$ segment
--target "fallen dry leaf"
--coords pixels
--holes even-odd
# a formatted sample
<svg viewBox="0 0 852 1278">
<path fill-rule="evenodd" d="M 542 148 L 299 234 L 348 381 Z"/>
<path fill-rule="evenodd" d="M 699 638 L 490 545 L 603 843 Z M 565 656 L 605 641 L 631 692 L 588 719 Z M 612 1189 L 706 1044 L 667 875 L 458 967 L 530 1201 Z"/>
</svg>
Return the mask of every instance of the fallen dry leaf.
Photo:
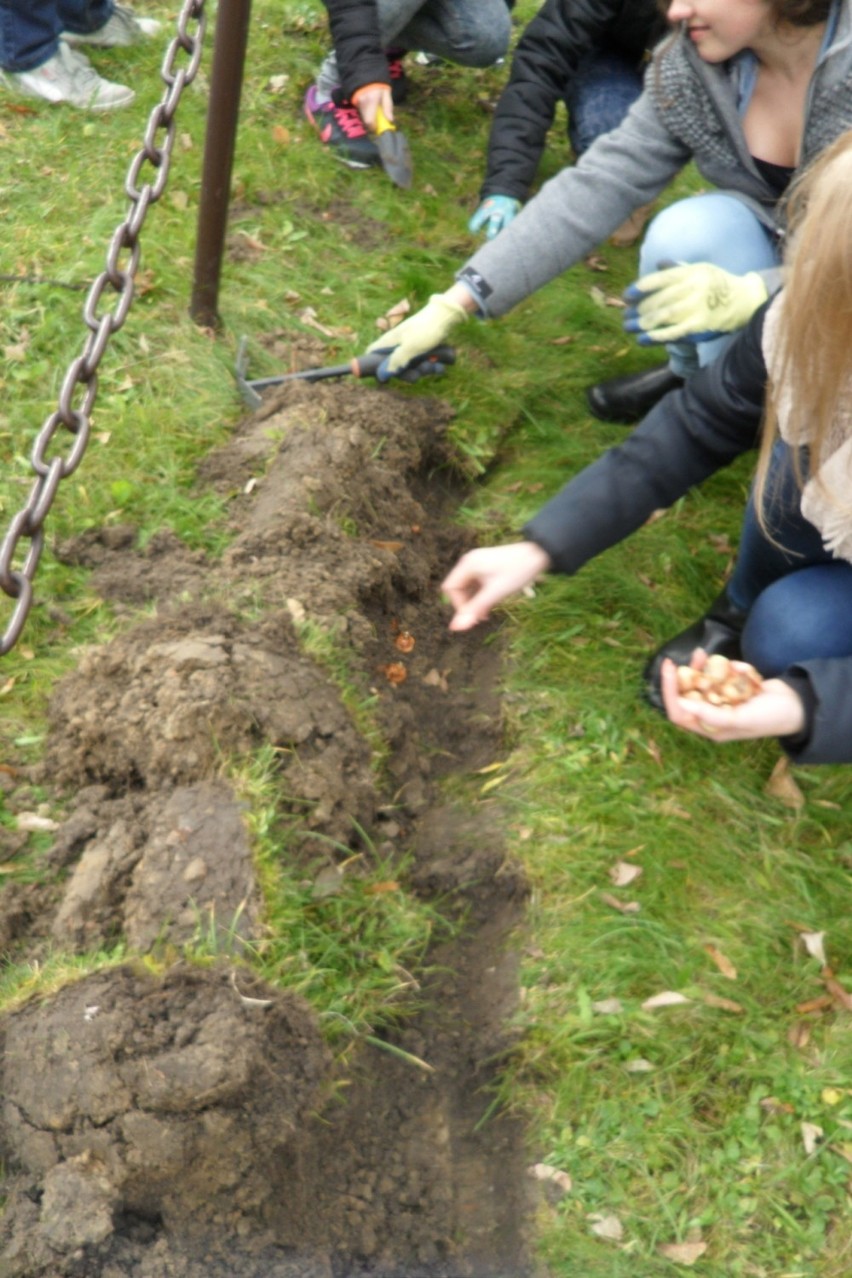
<svg viewBox="0 0 852 1278">
<path fill-rule="evenodd" d="M 550 340 L 550 344 L 556 346 L 562 346 L 571 344 L 576 341 L 576 335 L 562 335 Z"/>
<path fill-rule="evenodd" d="M 745 1009 L 739 1004 L 733 1000 L 729 999 L 711 993 L 707 993 L 703 996 L 703 1000 L 706 1005 L 720 1010 L 725 1010 L 734 1013 L 739 1014 L 743 1013 Z"/>
<path fill-rule="evenodd" d="M 449 690 L 447 676 L 450 670 L 440 671 L 434 668 L 422 677 L 422 682 L 428 686 L 433 686 L 446 694 Z"/>
<path fill-rule="evenodd" d="M 822 995 L 803 1002 L 796 1005 L 795 1009 L 797 1013 L 801 1014 L 820 1013 L 827 1010 L 833 1006 L 833 1000 L 830 995 Z"/>
<path fill-rule="evenodd" d="M 400 323 L 411 310 L 410 302 L 406 299 L 402 299 L 393 306 L 382 316 L 376 320 L 376 326 L 382 331 L 387 331 Z"/>
<path fill-rule="evenodd" d="M 640 903 L 634 901 L 626 902 L 622 901 L 608 893 L 602 892 L 601 897 L 602 902 L 610 907 L 615 909 L 624 914 L 631 914 L 640 912 L 641 908 Z"/>
<path fill-rule="evenodd" d="M 852 996 L 836 978 L 830 968 L 826 967 L 822 971 L 823 982 L 826 988 L 836 1004 L 837 1004 L 847 1011 L 852 1011 Z"/>
<path fill-rule="evenodd" d="M 773 1096 L 763 1098 L 759 1103 L 760 1107 L 771 1113 L 779 1112 L 792 1115 L 795 1111 L 793 1106 L 788 1102 L 783 1102 Z"/>
<path fill-rule="evenodd" d="M 627 886 L 640 876 L 643 872 L 642 867 L 620 860 L 614 866 L 610 868 L 609 876 L 614 886 L 619 887 Z"/>
<path fill-rule="evenodd" d="M 572 1190 L 572 1181 L 568 1173 L 543 1163 L 537 1163 L 528 1169 L 531 1176 L 536 1179 L 554 1184 L 566 1194 Z"/>
<path fill-rule="evenodd" d="M 390 880 L 388 881 L 383 881 L 368 885 L 364 889 L 365 895 L 379 895 L 399 890 L 399 882 Z"/>
<path fill-rule="evenodd" d="M 592 1234 L 605 1240 L 619 1242 L 623 1237 L 623 1227 L 619 1218 L 613 1215 L 604 1215 L 596 1212 L 588 1217 Z"/>
<path fill-rule="evenodd" d="M 18 830 L 30 832 L 45 832 L 56 831 L 59 827 L 59 823 L 52 819 L 33 812 L 23 812 L 18 814 L 16 824 Z"/>
<path fill-rule="evenodd" d="M 691 1000 L 684 995 L 673 991 L 664 991 L 645 1000 L 641 1005 L 644 1010 L 652 1010 L 665 1007 L 689 1003 Z"/>
<path fill-rule="evenodd" d="M 638 1058 L 625 1062 L 624 1070 L 629 1073 L 635 1073 L 650 1072 L 656 1068 L 651 1062 L 644 1058 Z"/>
<path fill-rule="evenodd" d="M 730 980 L 737 980 L 737 971 L 735 967 L 727 957 L 712 944 L 706 944 L 704 947 L 705 951 L 711 958 L 716 965 L 723 976 Z"/>
<path fill-rule="evenodd" d="M 764 788 L 764 793 L 779 800 L 784 805 L 796 811 L 801 810 L 805 802 L 804 795 L 789 771 L 789 762 L 786 756 L 782 756 L 775 766 Z"/>
<path fill-rule="evenodd" d="M 370 539 L 370 544 L 378 549 L 396 553 L 403 549 L 404 543 L 400 541 L 386 540 Z"/>
<path fill-rule="evenodd" d="M 592 1003 L 592 1010 L 599 1014 L 605 1014 L 609 1015 L 618 1014 L 623 1011 L 623 1005 L 618 998 L 613 997 L 608 999 L 598 1001 Z"/>
<path fill-rule="evenodd" d="M 811 957 L 815 958 L 820 962 L 823 967 L 827 965 L 827 960 L 824 947 L 825 931 L 818 932 L 807 932 L 801 933 L 801 939 Z"/>
<path fill-rule="evenodd" d="M 819 1125 L 803 1121 L 800 1125 L 804 1150 L 807 1155 L 813 1154 L 819 1141 L 824 1134 L 823 1130 Z"/>
<path fill-rule="evenodd" d="M 796 1049 L 802 1050 L 808 1045 L 811 1035 L 811 1027 L 807 1022 L 799 1021 L 792 1024 L 787 1033 L 787 1041 Z"/>
<path fill-rule="evenodd" d="M 658 1249 L 660 1254 L 674 1263 L 686 1266 L 691 1266 L 706 1253 L 708 1244 L 704 1242 L 688 1242 L 684 1243 L 663 1244 Z"/>
</svg>

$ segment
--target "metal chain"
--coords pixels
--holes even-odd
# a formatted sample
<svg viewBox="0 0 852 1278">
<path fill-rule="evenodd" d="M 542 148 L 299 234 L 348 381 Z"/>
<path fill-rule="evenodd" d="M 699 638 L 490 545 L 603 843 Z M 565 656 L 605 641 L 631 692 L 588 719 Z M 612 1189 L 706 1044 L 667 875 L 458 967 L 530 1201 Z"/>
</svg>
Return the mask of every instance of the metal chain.
<svg viewBox="0 0 852 1278">
<path fill-rule="evenodd" d="M 177 32 L 164 54 L 161 76 L 167 88 L 149 118 L 141 148 L 130 163 L 124 187 L 130 202 L 129 213 L 113 234 L 106 256 L 106 267 L 91 286 L 81 314 L 90 332 L 79 355 L 69 364 L 58 397 L 57 407 L 39 429 L 30 460 L 37 477 L 25 504 L 12 519 L 0 547 L 0 587 L 14 603 L 13 613 L 0 641 L 0 657 L 17 643 L 33 602 L 32 582 L 44 546 L 44 523 L 61 481 L 75 472 L 86 450 L 98 385 L 97 371 L 112 335 L 124 325 L 134 297 L 134 280 L 141 254 L 139 237 L 149 206 L 159 199 L 166 188 L 176 134 L 175 115 L 184 89 L 195 79 L 201 60 L 205 27 L 204 0 L 185 0 L 177 21 Z M 62 427 L 74 437 L 66 456 L 47 457 L 49 447 Z M 118 296 L 113 311 L 98 312 L 108 289 Z M 140 180 L 146 162 L 155 170 L 151 181 Z M 180 54 L 187 54 L 187 65 L 176 66 Z M 195 34 L 190 34 L 190 23 L 195 23 Z M 16 556 L 24 558 L 16 567 Z"/>
</svg>

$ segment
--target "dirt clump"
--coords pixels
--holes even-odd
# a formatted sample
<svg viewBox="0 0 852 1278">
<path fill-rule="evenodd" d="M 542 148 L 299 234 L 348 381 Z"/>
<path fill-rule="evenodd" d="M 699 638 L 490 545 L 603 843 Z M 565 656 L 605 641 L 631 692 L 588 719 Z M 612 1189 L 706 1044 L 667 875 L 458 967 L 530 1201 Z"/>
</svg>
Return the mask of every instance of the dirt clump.
<svg viewBox="0 0 852 1278">
<path fill-rule="evenodd" d="M 466 811 L 441 798 L 440 779 L 491 764 L 501 749 L 499 648 L 478 636 L 451 637 L 439 601 L 439 582 L 468 540 L 452 519 L 461 495 L 442 442 L 450 412 L 437 400 L 358 387 L 293 383 L 271 395 L 201 467 L 199 484 L 228 502 L 231 540 L 219 560 L 189 549 L 168 529 L 141 548 L 130 525 L 89 531 L 58 548 L 63 558 L 91 567 L 91 586 L 131 618 L 122 634 L 87 651 L 53 694 L 42 779 L 64 808 L 40 887 L 12 883 L 0 896 L 0 940 L 15 958 L 88 951 L 123 941 L 139 960 L 101 969 L 0 1017 L 4 1098 L 0 1131 L 8 1200 L 0 1227 L 2 1278 L 217 1278 L 485 1278 L 523 1278 L 531 1273 L 523 1132 L 516 1120 L 488 1113 L 496 1068 L 508 1049 L 517 982 L 511 938 L 522 916 L 526 882 L 503 848 L 500 809 L 493 800 Z M 418 1011 L 334 1059 L 325 1047 L 316 1014 L 296 996 L 259 984 L 245 962 L 267 929 L 245 810 L 222 762 L 248 759 L 261 749 L 273 751 L 282 808 L 301 824 L 299 872 L 376 852 L 403 867 L 408 890 L 441 903 L 465 925 L 430 955 Z M 216 936 L 219 959 L 206 968 L 167 959 L 199 934 Z"/>
</svg>

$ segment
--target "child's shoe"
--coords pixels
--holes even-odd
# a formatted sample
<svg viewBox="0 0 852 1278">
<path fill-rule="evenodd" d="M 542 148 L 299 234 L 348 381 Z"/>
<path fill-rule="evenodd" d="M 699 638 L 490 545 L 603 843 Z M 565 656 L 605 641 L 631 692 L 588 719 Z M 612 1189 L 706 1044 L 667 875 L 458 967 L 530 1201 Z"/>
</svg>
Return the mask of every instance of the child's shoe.
<svg viewBox="0 0 852 1278">
<path fill-rule="evenodd" d="M 378 150 L 366 131 L 357 108 L 347 99 L 332 100 L 322 103 L 318 103 L 316 86 L 312 85 L 308 90 L 304 102 L 304 110 L 307 117 L 317 130 L 321 141 L 335 158 L 352 168 L 361 169 L 381 164 Z"/>
</svg>

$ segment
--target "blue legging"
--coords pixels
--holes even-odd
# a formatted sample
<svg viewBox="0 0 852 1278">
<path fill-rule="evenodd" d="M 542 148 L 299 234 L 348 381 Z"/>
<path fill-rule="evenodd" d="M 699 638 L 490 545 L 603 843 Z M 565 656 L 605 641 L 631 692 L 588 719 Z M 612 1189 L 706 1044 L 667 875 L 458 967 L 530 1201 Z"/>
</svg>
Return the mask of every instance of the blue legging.
<svg viewBox="0 0 852 1278">
<path fill-rule="evenodd" d="M 775 446 L 767 487 L 766 505 L 771 541 L 759 524 L 752 494 L 746 508 L 737 563 L 726 592 L 735 606 L 749 611 L 741 642 L 742 656 L 766 676 L 776 675 L 801 661 L 852 656 L 852 564 L 833 558 L 825 548 L 817 529 L 801 515 L 799 491 L 788 446 L 780 442 Z"/>
<path fill-rule="evenodd" d="M 749 207 L 733 195 L 717 192 L 681 200 L 663 210 L 649 225 L 640 251 L 639 266 L 640 276 L 657 271 L 661 264 L 707 262 L 717 265 L 735 274 L 768 269 L 779 264 L 777 239 L 769 229 L 762 225 Z M 682 341 L 667 346 L 672 370 L 685 378 L 716 358 L 732 339 L 732 334 L 700 342 Z"/>
</svg>

